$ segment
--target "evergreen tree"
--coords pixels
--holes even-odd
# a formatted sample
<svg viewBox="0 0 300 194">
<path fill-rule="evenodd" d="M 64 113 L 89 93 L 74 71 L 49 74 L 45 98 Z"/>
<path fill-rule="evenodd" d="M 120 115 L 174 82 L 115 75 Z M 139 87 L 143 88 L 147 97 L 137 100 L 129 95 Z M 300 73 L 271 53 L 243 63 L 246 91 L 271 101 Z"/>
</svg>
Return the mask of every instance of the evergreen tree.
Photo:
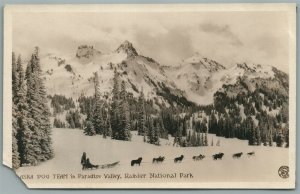
<svg viewBox="0 0 300 194">
<path fill-rule="evenodd" d="M 53 127 L 58 128 L 65 128 L 65 124 L 57 118 L 54 118 Z"/>
<path fill-rule="evenodd" d="M 70 124 L 70 128 L 74 129 L 75 128 L 75 124 L 73 119 L 74 118 L 70 117 L 69 124 Z"/>
<path fill-rule="evenodd" d="M 203 133 L 200 133 L 200 146 L 204 146 L 204 137 Z"/>
<path fill-rule="evenodd" d="M 161 138 L 168 139 L 168 132 L 166 128 L 165 129 L 162 117 L 162 115 L 160 112 L 159 116 L 159 120 L 158 123 L 160 130 L 160 132 L 159 133 Z"/>
<path fill-rule="evenodd" d="M 42 161 L 50 159 L 53 157 L 51 134 L 50 116 L 50 112 L 47 105 L 47 100 L 46 93 L 42 77 L 41 75 L 42 73 L 40 65 L 39 53 L 39 49 L 36 47 L 34 54 L 32 54 L 31 58 L 27 66 L 26 72 L 27 90 L 27 96 L 28 110 L 30 118 L 29 127 L 31 132 L 30 139 L 30 154 L 27 154 L 28 158 L 28 162 L 32 165 L 35 165 Z"/>
<path fill-rule="evenodd" d="M 160 128 L 159 123 L 157 123 L 154 129 L 155 130 L 154 133 L 154 140 L 155 144 L 154 142 L 155 145 L 160 145 L 160 138 L 159 140 L 160 134 Z"/>
<path fill-rule="evenodd" d="M 155 143 L 153 141 L 154 134 L 154 132 L 153 128 L 154 130 L 153 120 L 150 116 L 149 119 L 147 121 L 148 125 L 147 138 L 147 142 L 151 144 Z"/>
<path fill-rule="evenodd" d="M 12 165 L 14 169 L 15 169 L 19 168 L 21 164 L 20 161 L 20 157 L 18 149 L 17 130 L 16 132 L 16 129 L 17 125 L 15 105 L 13 103 L 13 109 L 12 127 Z"/>
<path fill-rule="evenodd" d="M 112 134 L 112 128 L 110 122 L 109 123 L 109 124 L 107 132 L 107 136 L 110 136 L 111 138 Z"/>
<path fill-rule="evenodd" d="M 145 103 L 144 100 L 145 102 L 143 90 L 142 88 L 138 101 L 138 108 L 139 106 L 138 119 L 137 123 L 138 125 L 138 135 L 144 135 L 144 137 L 147 132 L 146 131 L 145 121 L 146 119 L 145 107 Z"/>
<path fill-rule="evenodd" d="M 201 140 L 200 133 L 197 133 L 196 136 L 196 146 L 201 146 Z"/>
<path fill-rule="evenodd" d="M 148 143 L 156 145 L 159 145 L 160 142 L 159 137 L 159 127 L 156 122 L 156 124 L 154 124 L 154 122 L 153 118 L 150 117 L 149 120 L 148 134 L 147 139 L 148 139 Z"/>
<path fill-rule="evenodd" d="M 191 137 L 191 144 L 190 142 L 191 146 L 195 146 L 200 143 L 197 142 L 197 135 L 195 131 L 196 130 L 194 130 Z"/>
<path fill-rule="evenodd" d="M 187 141 L 189 145 L 187 146 L 190 146 L 191 142 L 191 131 L 189 130 L 188 132 Z"/>
<path fill-rule="evenodd" d="M 216 125 L 218 125 L 216 117 L 213 111 L 212 111 L 210 116 L 209 118 L 208 129 L 209 127 L 209 132 L 212 133 L 216 134 L 218 126 Z"/>
<path fill-rule="evenodd" d="M 16 169 L 20 167 L 20 162 L 18 148 L 17 140 L 16 135 L 17 132 L 16 132 L 15 128 L 13 128 L 12 135 L 12 166 L 15 170 Z"/>
<path fill-rule="evenodd" d="M 19 91 L 18 85 L 19 87 L 19 77 L 17 69 L 17 65 L 14 51 L 12 54 L 12 92 L 13 102 L 15 102 L 15 99 L 17 95 L 18 89 Z"/>
<path fill-rule="evenodd" d="M 106 140 L 108 132 L 108 127 L 109 125 L 107 119 L 104 123 L 103 127 L 103 131 L 102 135 L 104 139 L 105 138 Z"/>
<path fill-rule="evenodd" d="M 75 127 L 76 128 L 82 128 L 82 125 L 80 119 L 81 118 L 80 115 L 79 111 L 77 108 L 74 113 L 73 111 L 73 119 Z"/>
<path fill-rule="evenodd" d="M 14 51 L 12 54 L 12 97 L 13 101 L 12 106 L 12 165 L 14 169 L 16 169 L 21 166 L 20 161 L 20 157 L 18 149 L 17 131 L 16 129 L 18 128 L 17 117 L 16 100 L 18 90 L 18 77 L 16 65 L 16 61 Z"/>
<path fill-rule="evenodd" d="M 256 145 L 257 143 L 256 135 L 256 131 L 253 120 L 250 116 L 248 116 L 245 121 L 245 126 L 243 127 L 246 127 L 248 131 L 248 140 L 249 145 Z"/>
<path fill-rule="evenodd" d="M 283 143 L 284 143 L 284 138 L 282 132 L 282 130 L 279 130 L 276 136 L 276 146 L 278 147 L 282 147 Z"/>
<path fill-rule="evenodd" d="M 208 143 L 207 132 L 205 133 L 204 142 L 204 146 L 208 146 Z"/>
<path fill-rule="evenodd" d="M 20 166 L 29 163 L 33 164 L 37 163 L 34 157 L 35 156 L 31 148 L 30 142 L 31 132 L 29 129 L 28 125 L 31 120 L 27 117 L 29 116 L 27 111 L 28 109 L 28 105 L 26 101 L 26 94 L 25 85 L 24 74 L 21 62 L 21 56 L 18 57 L 18 62 L 14 65 L 13 69 L 14 73 L 13 79 L 15 79 L 13 89 L 13 104 L 12 115 L 13 121 L 12 125 L 15 132 L 14 136 L 16 137 L 16 142 L 13 138 L 13 149 L 17 148 L 17 153 L 14 149 L 14 154 L 13 159 L 18 163 L 16 159 L 17 154 L 19 154 Z M 17 143 L 17 146 L 14 144 Z M 13 61 L 14 64 L 14 58 Z"/>
<path fill-rule="evenodd" d="M 257 145 L 261 145 L 261 135 L 259 127 L 255 127 L 255 132 Z"/>
<path fill-rule="evenodd" d="M 94 129 L 93 123 L 90 121 L 86 121 L 86 123 L 84 129 L 84 133 L 87 135 L 92 136 L 96 134 L 96 133 Z"/>
<path fill-rule="evenodd" d="M 178 128 L 178 144 L 181 145 L 182 140 L 182 136 L 183 126 L 181 122 L 180 124 L 178 120 L 178 124 L 181 126 Z"/>
<path fill-rule="evenodd" d="M 269 139 L 268 137 L 269 141 L 269 146 L 272 147 L 273 145 L 273 131 L 271 126 L 269 129 Z"/>
<path fill-rule="evenodd" d="M 263 145 L 266 146 L 267 146 L 268 138 L 266 133 L 264 138 Z"/>
<path fill-rule="evenodd" d="M 130 141 L 131 139 L 131 132 L 130 134 L 131 128 L 130 117 L 129 106 L 126 95 L 127 96 L 125 83 L 126 82 L 122 81 L 121 86 L 121 90 L 120 95 L 121 99 L 120 103 L 122 106 L 120 109 L 121 122 L 120 135 L 119 139 L 127 141 Z"/>
<path fill-rule="evenodd" d="M 117 72 L 115 69 L 114 73 L 113 84 L 112 96 L 111 111 L 111 117 L 110 115 L 111 122 L 110 122 L 112 130 L 112 139 L 119 139 L 119 130 L 121 123 L 119 105 L 120 96 L 119 93 L 119 77 Z"/>
<path fill-rule="evenodd" d="M 289 133 L 288 122 L 285 127 L 285 138 L 286 146 L 284 147 L 288 148 L 289 146 Z"/>
<path fill-rule="evenodd" d="M 102 108 L 100 96 L 100 92 L 99 79 L 97 71 L 95 74 L 94 72 L 94 77 L 95 95 L 95 107 L 93 113 L 93 123 L 96 134 L 98 134 L 102 135 L 103 133 L 103 123 Z"/>
<path fill-rule="evenodd" d="M 106 125 L 105 136 L 107 136 L 111 137 L 112 135 L 112 130 L 110 120 L 110 110 L 108 107 L 108 112 L 106 120 Z"/>
</svg>

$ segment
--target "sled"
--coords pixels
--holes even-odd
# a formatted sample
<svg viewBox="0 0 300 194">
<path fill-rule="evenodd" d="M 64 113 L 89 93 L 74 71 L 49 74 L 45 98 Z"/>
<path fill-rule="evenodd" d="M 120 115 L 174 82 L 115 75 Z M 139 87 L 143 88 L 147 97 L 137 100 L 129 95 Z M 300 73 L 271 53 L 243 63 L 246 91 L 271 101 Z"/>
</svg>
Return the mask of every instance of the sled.
<svg viewBox="0 0 300 194">
<path fill-rule="evenodd" d="M 99 165 L 99 168 L 103 169 L 106 168 L 112 168 L 119 164 L 119 161 L 116 162 L 108 164 Z"/>
</svg>

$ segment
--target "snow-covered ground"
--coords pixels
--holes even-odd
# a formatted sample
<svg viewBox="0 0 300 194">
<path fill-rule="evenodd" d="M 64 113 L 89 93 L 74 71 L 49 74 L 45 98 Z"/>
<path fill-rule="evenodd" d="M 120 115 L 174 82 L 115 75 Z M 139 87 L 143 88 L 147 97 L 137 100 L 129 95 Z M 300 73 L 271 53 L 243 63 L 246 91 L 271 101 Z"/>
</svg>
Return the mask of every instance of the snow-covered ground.
<svg viewBox="0 0 300 194">
<path fill-rule="evenodd" d="M 278 177 L 278 168 L 283 165 L 288 165 L 288 148 L 247 146 L 247 141 L 235 139 L 227 139 L 208 134 L 209 147 L 192 147 L 184 148 L 173 146 L 173 140 L 161 140 L 161 146 L 157 146 L 146 143 L 144 143 L 142 137 L 133 132 L 133 137 L 131 142 L 104 139 L 100 136 L 84 136 L 82 130 L 76 129 L 53 129 L 53 145 L 55 154 L 54 158 L 37 166 L 31 167 L 21 167 L 16 172 L 29 185 L 35 187 L 49 187 L 50 182 L 52 186 L 61 187 L 68 182 L 75 184 L 76 187 L 84 187 L 86 183 L 94 183 L 94 187 L 100 187 L 105 183 L 154 183 L 161 184 L 165 182 L 193 182 L 199 184 L 210 182 L 283 182 L 288 180 Z M 105 164 L 120 161 L 119 165 L 113 168 L 106 169 L 86 170 L 82 171 L 80 161 L 83 152 L 86 152 L 88 157 L 93 164 Z M 167 174 L 169 177 L 176 172 L 176 178 L 150 178 L 150 173 Z M 152 164 L 152 159 L 159 156 L 165 156 L 166 160 L 161 164 Z M 143 158 L 141 166 L 131 166 L 130 161 L 139 157 Z M 125 178 L 125 174 L 146 174 L 146 178 Z M 225 154 L 222 160 L 213 160 L 211 155 L 221 152 Z M 207 156 L 201 161 L 193 161 L 191 157 L 201 154 Z M 185 155 L 182 163 L 175 164 L 173 159 L 181 155 Z M 244 153 L 240 159 L 233 159 L 231 155 L 238 152 Z M 193 175 L 186 178 L 180 177 L 180 173 L 189 174 Z M 105 178 L 105 174 L 115 174 L 115 178 Z M 246 153 L 255 151 L 255 156 L 248 157 Z M 66 175 L 59 177 L 65 179 L 58 179 L 55 174 Z M 220 146 L 215 146 L 217 140 L 220 140 Z M 38 180 L 38 175 L 46 175 L 46 177 L 40 176 Z M 212 139 L 215 145 L 211 146 Z M 71 173 L 75 178 L 71 179 Z M 118 174 L 122 177 L 118 179 Z"/>
</svg>

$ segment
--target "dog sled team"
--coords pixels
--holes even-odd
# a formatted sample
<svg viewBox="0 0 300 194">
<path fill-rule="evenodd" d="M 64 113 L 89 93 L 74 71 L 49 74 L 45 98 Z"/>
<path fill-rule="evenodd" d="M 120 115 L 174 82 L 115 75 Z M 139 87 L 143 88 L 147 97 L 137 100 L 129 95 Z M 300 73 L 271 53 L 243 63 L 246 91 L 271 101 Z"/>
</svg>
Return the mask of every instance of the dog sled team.
<svg viewBox="0 0 300 194">
<path fill-rule="evenodd" d="M 156 158 L 154 158 L 152 159 L 152 163 L 162 163 L 165 159 L 165 157 L 164 156 L 160 156 Z M 140 158 L 131 161 L 131 166 L 139 165 L 140 166 L 142 162 L 143 158 L 142 157 L 138 157 Z M 213 160 L 222 160 L 224 153 L 220 153 L 212 155 Z M 199 161 L 204 159 L 205 157 L 205 155 L 200 154 L 200 155 L 192 157 L 193 161 Z M 181 163 L 183 161 L 184 157 L 184 155 L 180 155 L 179 157 L 174 158 L 174 163 Z M 241 151 L 240 153 L 236 153 L 231 156 L 235 159 L 241 158 L 241 157 L 243 154 Z M 247 153 L 247 155 L 248 157 L 255 156 L 255 152 L 251 152 Z"/>
<path fill-rule="evenodd" d="M 116 166 L 119 162 L 112 163 L 98 166 L 100 165 L 95 165 L 90 162 L 89 157 L 88 159 L 85 152 L 83 152 L 81 159 L 82 170 L 91 169 L 98 169 L 99 167 L 104 168 L 110 168 Z M 133 166 L 138 165 L 140 166 L 142 162 L 143 158 L 142 157 L 138 157 L 140 158 L 132 160 L 131 161 L 130 165 Z M 163 163 L 165 159 L 165 157 L 164 156 L 160 156 L 156 158 L 154 158 L 152 159 L 152 163 Z M 224 153 L 220 153 L 222 152 L 212 155 L 213 160 L 222 160 Z M 201 155 L 194 156 L 192 157 L 193 161 L 200 161 L 204 159 L 205 157 L 205 155 L 199 154 Z M 174 163 L 180 163 L 183 161 L 184 157 L 184 155 L 180 155 L 179 157 L 175 157 L 174 159 Z M 244 152 L 240 152 L 232 155 L 233 160 L 234 159 L 238 159 L 242 157 L 243 153 Z M 255 152 L 248 152 L 247 155 L 248 157 L 255 156 Z"/>
</svg>

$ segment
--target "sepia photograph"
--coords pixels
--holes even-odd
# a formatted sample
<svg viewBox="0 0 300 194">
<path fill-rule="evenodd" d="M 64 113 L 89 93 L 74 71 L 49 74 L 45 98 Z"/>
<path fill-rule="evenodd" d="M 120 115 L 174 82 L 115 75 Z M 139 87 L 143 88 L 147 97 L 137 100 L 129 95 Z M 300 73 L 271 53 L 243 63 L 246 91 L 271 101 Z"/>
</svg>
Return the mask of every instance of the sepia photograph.
<svg viewBox="0 0 300 194">
<path fill-rule="evenodd" d="M 295 189 L 296 124 L 296 4 L 189 4 L 107 5 L 6 5 L 4 12 L 4 38 L 3 143 L 3 164 L 11 168 L 28 188 L 217 188 L 244 188 Z"/>
</svg>

